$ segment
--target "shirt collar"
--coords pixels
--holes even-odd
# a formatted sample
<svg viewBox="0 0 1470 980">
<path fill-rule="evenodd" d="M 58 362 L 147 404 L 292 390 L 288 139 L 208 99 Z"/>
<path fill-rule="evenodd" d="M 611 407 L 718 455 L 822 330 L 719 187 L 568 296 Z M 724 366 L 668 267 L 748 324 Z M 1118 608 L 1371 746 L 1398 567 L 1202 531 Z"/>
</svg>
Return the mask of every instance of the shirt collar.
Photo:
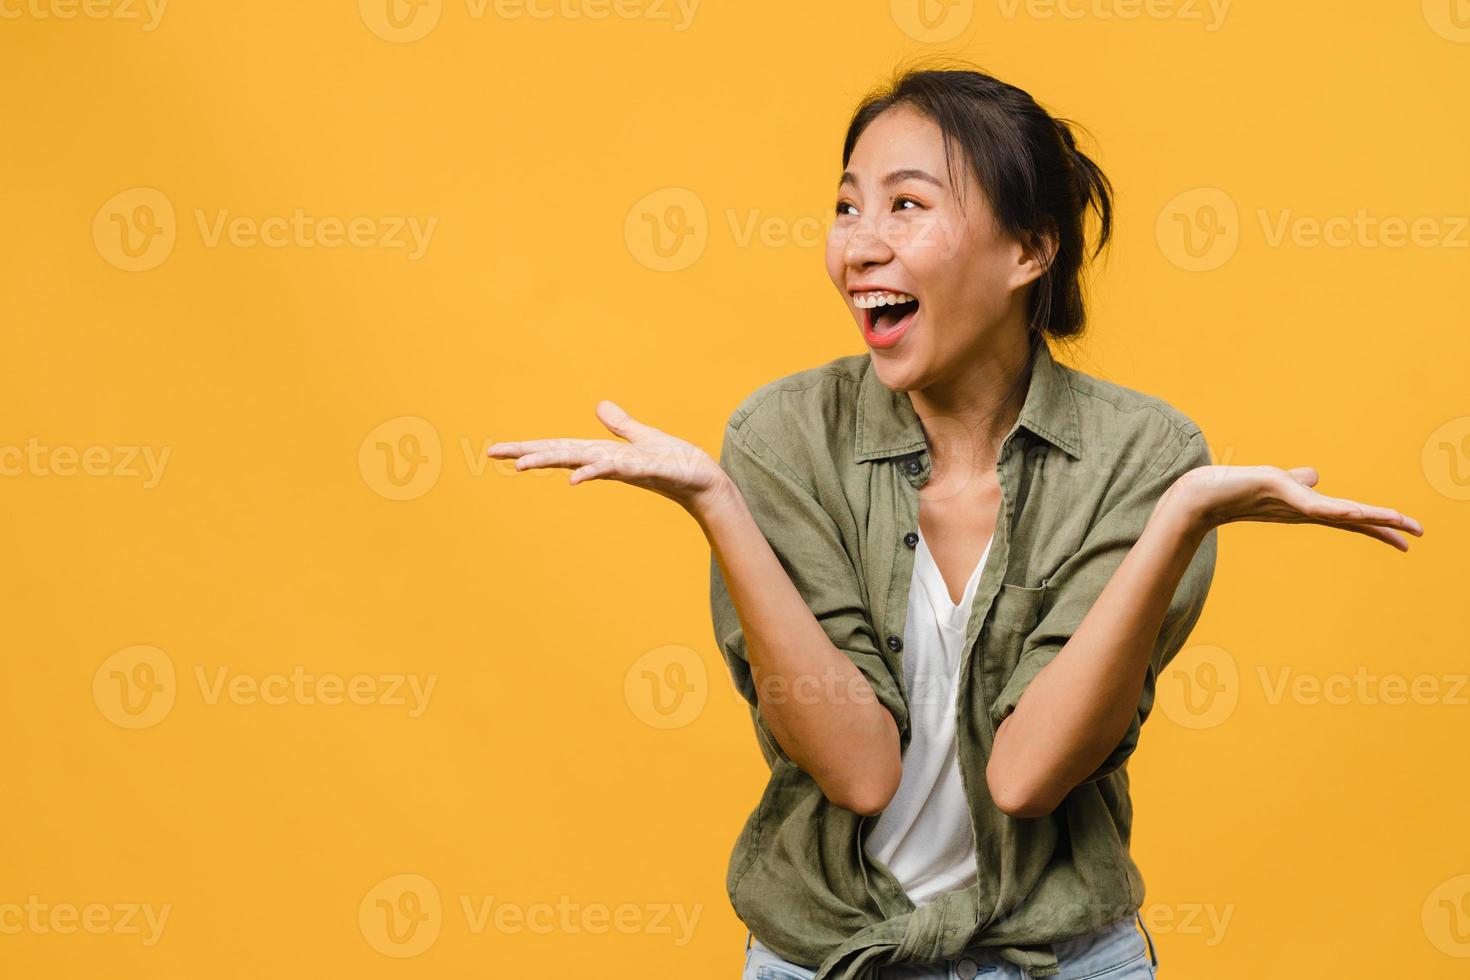
<svg viewBox="0 0 1470 980">
<path fill-rule="evenodd" d="M 855 429 L 855 460 L 861 462 L 908 454 L 928 448 L 922 428 L 907 392 L 896 392 L 884 386 L 871 366 L 871 357 L 860 382 Z M 1080 424 L 1074 395 L 1063 368 L 1055 360 L 1045 339 L 1039 337 L 1032 360 L 1028 390 L 1016 423 L 1006 438 L 1007 443 L 1017 427 L 1023 427 L 1077 459 L 1081 456 Z"/>
</svg>

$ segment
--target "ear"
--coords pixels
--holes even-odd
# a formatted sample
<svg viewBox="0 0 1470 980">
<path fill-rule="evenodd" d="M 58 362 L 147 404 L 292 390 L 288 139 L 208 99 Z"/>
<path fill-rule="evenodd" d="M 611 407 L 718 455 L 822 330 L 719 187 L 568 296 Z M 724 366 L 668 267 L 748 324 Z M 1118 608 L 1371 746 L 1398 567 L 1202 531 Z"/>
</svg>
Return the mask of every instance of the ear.
<svg viewBox="0 0 1470 980">
<path fill-rule="evenodd" d="M 1017 262 L 1013 271 L 1011 286 L 1019 289 L 1038 279 L 1046 272 L 1055 256 L 1058 245 L 1057 236 L 1049 230 L 1039 234 L 1038 240 L 1032 249 L 1018 243 L 1016 249 Z"/>
</svg>

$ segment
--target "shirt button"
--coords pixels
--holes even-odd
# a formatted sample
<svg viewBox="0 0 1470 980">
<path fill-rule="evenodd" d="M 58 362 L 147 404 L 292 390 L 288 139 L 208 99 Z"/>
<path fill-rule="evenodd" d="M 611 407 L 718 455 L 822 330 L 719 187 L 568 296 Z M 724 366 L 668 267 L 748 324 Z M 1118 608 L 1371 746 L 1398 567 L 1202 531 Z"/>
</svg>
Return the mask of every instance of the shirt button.
<svg viewBox="0 0 1470 980">
<path fill-rule="evenodd" d="M 963 980 L 972 980 L 979 972 L 978 964 L 972 959 L 966 958 L 958 961 L 956 965 L 957 976 Z"/>
<path fill-rule="evenodd" d="M 901 648 L 902 644 L 900 637 L 891 634 L 887 637 L 886 642 L 889 649 L 894 652 L 898 652 Z"/>
<path fill-rule="evenodd" d="M 922 463 L 916 458 L 912 458 L 907 461 L 906 466 L 908 473 L 916 475 L 922 471 Z"/>
<path fill-rule="evenodd" d="M 904 537 L 903 540 L 906 546 L 910 548 L 915 548 L 919 538 L 918 534 L 910 530 Z"/>
</svg>

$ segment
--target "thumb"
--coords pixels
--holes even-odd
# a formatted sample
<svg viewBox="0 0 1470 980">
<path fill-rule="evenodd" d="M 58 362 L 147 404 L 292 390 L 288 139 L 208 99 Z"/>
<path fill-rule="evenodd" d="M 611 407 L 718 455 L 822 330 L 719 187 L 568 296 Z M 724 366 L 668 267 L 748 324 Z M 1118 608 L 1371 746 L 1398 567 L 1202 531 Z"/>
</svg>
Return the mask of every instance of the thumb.
<svg viewBox="0 0 1470 980">
<path fill-rule="evenodd" d="M 1314 487 L 1320 478 L 1314 467 L 1299 467 L 1288 470 L 1288 474 L 1301 483 L 1309 487 Z"/>
<path fill-rule="evenodd" d="M 632 418 L 628 413 L 613 401 L 605 399 L 598 402 L 595 411 L 597 416 L 609 430 L 618 435 L 631 440 L 635 437 L 649 431 L 651 427 L 645 425 Z"/>
</svg>

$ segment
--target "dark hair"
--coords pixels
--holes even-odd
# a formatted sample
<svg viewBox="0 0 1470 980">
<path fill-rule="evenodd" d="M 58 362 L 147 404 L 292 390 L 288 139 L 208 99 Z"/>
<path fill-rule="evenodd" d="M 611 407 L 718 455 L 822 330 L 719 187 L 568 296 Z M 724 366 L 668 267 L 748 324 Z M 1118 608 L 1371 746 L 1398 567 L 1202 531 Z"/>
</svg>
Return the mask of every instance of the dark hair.
<svg viewBox="0 0 1470 980">
<path fill-rule="evenodd" d="M 955 180 L 952 145 L 959 144 L 1002 229 L 1031 253 L 1045 256 L 1045 239 L 1055 239 L 1056 251 L 1041 278 L 1033 283 L 1028 306 L 1028 330 L 1058 339 L 1076 338 L 1085 326 L 1085 310 L 1081 273 L 1085 255 L 1084 217 L 1090 206 L 1101 220 L 1096 256 L 1110 240 L 1112 220 L 1112 185 L 1096 164 L 1078 149 L 1068 121 L 1055 118 L 1023 90 L 968 67 L 925 67 L 921 65 L 896 70 L 891 80 L 864 97 L 849 123 L 841 157 L 845 169 L 861 132 L 881 113 L 896 106 L 910 106 L 931 118 L 942 130 L 951 186 L 962 189 L 964 182 Z"/>
</svg>

